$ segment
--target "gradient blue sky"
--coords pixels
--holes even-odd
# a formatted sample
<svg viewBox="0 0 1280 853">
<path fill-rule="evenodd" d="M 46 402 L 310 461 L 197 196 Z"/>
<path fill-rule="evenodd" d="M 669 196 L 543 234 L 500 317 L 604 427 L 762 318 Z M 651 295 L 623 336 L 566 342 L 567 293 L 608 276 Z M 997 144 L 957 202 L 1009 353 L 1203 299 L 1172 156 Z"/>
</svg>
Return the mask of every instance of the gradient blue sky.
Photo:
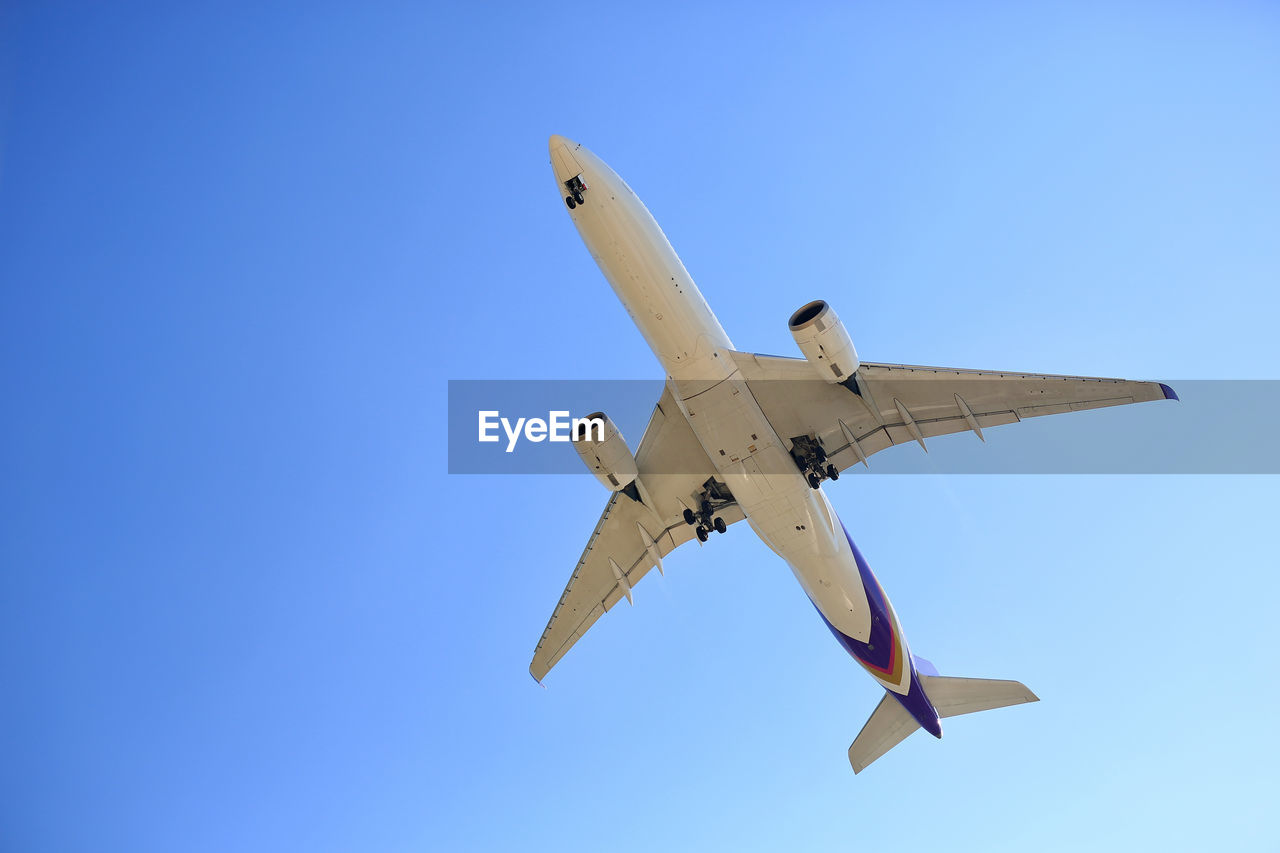
<svg viewBox="0 0 1280 853">
<path fill-rule="evenodd" d="M 645 198 L 738 347 L 792 354 L 785 317 L 811 297 L 834 302 L 867 360 L 1158 378 L 1280 378 L 1275 334 L 1280 278 L 1280 15 L 1271 3 L 640 5 L 621 12 L 594 4 L 0 5 L 0 595 L 0 847 L 12 851 L 833 850 L 1276 849 L 1276 477 L 854 476 L 830 488 L 835 505 L 892 598 L 916 651 L 950 674 L 1021 678 L 1042 696 L 1041 704 L 949 721 L 943 742 L 916 736 L 855 779 L 844 753 L 880 696 L 832 639 L 786 568 L 743 528 L 667 559 L 667 578 L 649 578 L 537 687 L 525 671 L 534 645 L 605 499 L 591 478 L 447 476 L 444 411 L 448 378 L 655 378 L 659 369 L 574 233 L 552 183 L 545 142 L 556 131 L 589 144 Z"/>
</svg>

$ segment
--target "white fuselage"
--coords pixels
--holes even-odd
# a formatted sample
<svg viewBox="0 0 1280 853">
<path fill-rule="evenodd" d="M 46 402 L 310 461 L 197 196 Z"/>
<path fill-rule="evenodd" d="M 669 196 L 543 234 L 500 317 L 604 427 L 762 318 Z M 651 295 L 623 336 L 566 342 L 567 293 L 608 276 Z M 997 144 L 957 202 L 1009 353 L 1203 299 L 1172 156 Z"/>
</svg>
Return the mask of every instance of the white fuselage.
<svg viewBox="0 0 1280 853">
<path fill-rule="evenodd" d="M 565 182 L 579 175 L 586 186 L 581 201 L 568 212 L 586 246 L 667 373 L 669 386 L 705 451 L 760 538 L 789 565 L 806 592 L 832 627 L 857 641 L 868 642 L 873 616 L 850 542 L 824 492 L 810 486 L 790 458 L 788 439 L 778 435 L 759 407 L 731 357 L 732 344 L 655 220 L 630 187 L 610 168 L 587 149 L 562 137 L 552 136 L 550 146 L 557 187 L 566 196 Z M 875 672 L 871 673 L 894 693 L 908 692 L 911 666 L 907 665 L 895 683 Z"/>
</svg>

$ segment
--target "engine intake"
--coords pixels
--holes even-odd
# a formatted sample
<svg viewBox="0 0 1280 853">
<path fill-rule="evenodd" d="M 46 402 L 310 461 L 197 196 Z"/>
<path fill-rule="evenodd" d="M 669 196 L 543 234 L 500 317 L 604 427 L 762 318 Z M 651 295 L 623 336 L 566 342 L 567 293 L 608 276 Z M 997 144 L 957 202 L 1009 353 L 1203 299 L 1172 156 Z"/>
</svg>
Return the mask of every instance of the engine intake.
<svg viewBox="0 0 1280 853">
<path fill-rule="evenodd" d="M 841 383 L 854 376 L 861 363 L 849 335 L 833 309 L 824 300 L 816 300 L 805 305 L 796 311 L 789 320 L 789 329 L 806 359 L 823 379 L 830 383 Z"/>
<path fill-rule="evenodd" d="M 621 491 L 637 479 L 638 475 L 637 463 L 623 436 L 614 423 L 602 412 L 596 412 L 583 419 L 575 419 L 572 440 L 573 447 L 593 475 L 608 489 L 614 492 Z"/>
</svg>

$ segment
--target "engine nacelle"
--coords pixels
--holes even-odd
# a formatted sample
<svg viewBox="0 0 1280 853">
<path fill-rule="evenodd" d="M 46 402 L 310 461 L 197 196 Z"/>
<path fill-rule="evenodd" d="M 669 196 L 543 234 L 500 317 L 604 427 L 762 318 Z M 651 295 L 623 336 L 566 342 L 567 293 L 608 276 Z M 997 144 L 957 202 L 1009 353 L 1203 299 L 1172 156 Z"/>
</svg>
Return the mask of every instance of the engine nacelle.
<svg viewBox="0 0 1280 853">
<path fill-rule="evenodd" d="M 789 328 L 805 358 L 825 381 L 833 384 L 843 382 L 854 376 L 861 363 L 849 335 L 833 309 L 825 301 L 817 300 L 804 305 L 793 314 L 789 321 Z"/>
<path fill-rule="evenodd" d="M 637 479 L 638 475 L 637 463 L 622 434 L 611 420 L 601 411 L 575 421 L 571 438 L 574 449 L 594 476 L 608 489 L 614 492 L 621 491 Z"/>
</svg>

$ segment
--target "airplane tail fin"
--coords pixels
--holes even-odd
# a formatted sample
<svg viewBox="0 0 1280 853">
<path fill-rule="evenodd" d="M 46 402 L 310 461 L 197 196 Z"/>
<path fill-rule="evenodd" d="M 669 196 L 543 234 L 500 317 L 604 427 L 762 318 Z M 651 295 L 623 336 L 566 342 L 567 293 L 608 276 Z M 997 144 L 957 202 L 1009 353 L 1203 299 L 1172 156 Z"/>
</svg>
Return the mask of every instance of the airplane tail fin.
<svg viewBox="0 0 1280 853">
<path fill-rule="evenodd" d="M 919 674 L 920 683 L 939 716 L 943 718 L 1018 704 L 1038 701 L 1038 697 L 1024 685 L 1016 681 L 949 677 Z M 919 728 L 917 722 L 893 696 L 887 692 L 849 749 L 848 758 L 856 775 Z"/>
</svg>

